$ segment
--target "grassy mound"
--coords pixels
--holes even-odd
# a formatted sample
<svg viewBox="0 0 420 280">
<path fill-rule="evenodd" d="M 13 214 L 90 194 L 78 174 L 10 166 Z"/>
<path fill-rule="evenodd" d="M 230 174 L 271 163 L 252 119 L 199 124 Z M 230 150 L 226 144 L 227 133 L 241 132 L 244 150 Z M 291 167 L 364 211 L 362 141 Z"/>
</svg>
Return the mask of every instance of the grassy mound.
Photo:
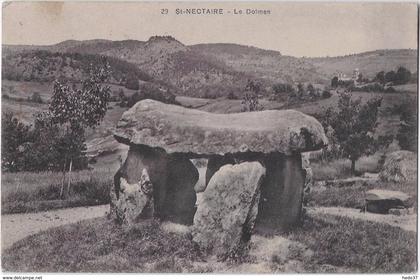
<svg viewBox="0 0 420 280">
<path fill-rule="evenodd" d="M 272 272 L 282 272 L 287 271 L 282 260 L 278 256 L 282 254 L 282 248 L 271 248 L 263 259 L 241 256 L 240 260 L 232 260 L 222 263 L 200 251 L 192 241 L 188 231 L 177 232 L 165 230 L 157 221 L 147 221 L 126 230 L 103 217 L 45 231 L 22 240 L 16 243 L 2 254 L 3 270 L 17 272 L 234 272 L 251 272 L 246 268 L 255 267 L 266 267 Z M 391 272 L 396 273 L 411 272 L 416 269 L 416 235 L 391 226 L 364 221 L 358 221 L 343 217 L 325 215 L 307 217 L 303 227 L 281 236 L 307 246 L 314 253 L 302 261 L 302 254 L 298 252 L 288 254 L 287 259 L 296 263 L 300 261 L 305 272 Z"/>
</svg>

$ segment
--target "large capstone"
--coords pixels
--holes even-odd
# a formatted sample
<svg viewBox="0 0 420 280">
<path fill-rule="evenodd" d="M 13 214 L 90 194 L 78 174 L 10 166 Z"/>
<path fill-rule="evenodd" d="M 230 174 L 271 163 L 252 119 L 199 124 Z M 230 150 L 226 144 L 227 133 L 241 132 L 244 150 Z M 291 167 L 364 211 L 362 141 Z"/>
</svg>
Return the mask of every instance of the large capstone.
<svg viewBox="0 0 420 280">
<path fill-rule="evenodd" d="M 257 214 L 260 194 L 260 188 L 265 172 L 265 168 L 258 162 L 246 162 L 236 165 L 225 165 L 218 170 L 211 179 L 203 195 L 202 201 L 198 207 L 197 212 L 194 218 L 193 235 L 193 240 L 199 244 L 202 248 L 214 253 L 220 257 L 227 257 L 235 252 L 245 243 L 249 241 L 254 225 Z"/>
<path fill-rule="evenodd" d="M 114 136 L 119 142 L 131 145 L 145 145 L 164 149 L 168 153 L 179 153 L 188 154 L 192 157 L 205 157 L 246 152 L 267 153 L 275 152 L 290 155 L 295 153 L 320 149 L 326 145 L 327 141 L 322 125 L 314 118 L 294 110 L 273 110 L 227 114 L 216 114 L 163 103 L 151 100 L 142 100 L 124 113 L 118 123 Z"/>
</svg>

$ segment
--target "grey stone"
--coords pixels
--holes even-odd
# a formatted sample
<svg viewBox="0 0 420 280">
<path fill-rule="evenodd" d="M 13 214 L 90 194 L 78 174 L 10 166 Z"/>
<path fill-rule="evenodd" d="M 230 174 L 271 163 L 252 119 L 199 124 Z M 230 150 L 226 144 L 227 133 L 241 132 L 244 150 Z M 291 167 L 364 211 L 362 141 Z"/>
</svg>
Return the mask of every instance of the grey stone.
<svg viewBox="0 0 420 280">
<path fill-rule="evenodd" d="M 234 158 L 231 155 L 221 156 L 216 155 L 209 158 L 206 171 L 205 186 L 207 186 L 211 178 L 223 165 L 230 164 L 234 164 L 235 162 Z"/>
<path fill-rule="evenodd" d="M 405 208 L 392 208 L 390 209 L 389 209 L 388 213 L 394 215 L 398 216 L 407 215 L 409 214 L 409 209 Z"/>
<path fill-rule="evenodd" d="M 386 156 L 385 162 L 379 176 L 382 181 L 401 182 L 415 182 L 417 179 L 417 157 L 415 153 L 408 151 L 404 151 L 396 151 Z"/>
<path fill-rule="evenodd" d="M 292 156 L 286 156 L 278 153 L 274 153 L 267 156 L 264 161 L 264 165 L 266 168 L 266 175 L 261 188 L 261 199 L 256 227 L 257 231 L 262 232 L 268 231 L 281 232 L 285 231 L 294 226 L 300 224 L 302 211 L 303 197 L 303 192 L 305 184 L 305 172 L 302 168 L 301 156 L 299 154 Z"/>
<path fill-rule="evenodd" d="M 183 153 L 188 154 L 192 157 L 206 157 L 214 155 L 221 155 L 248 152 L 256 152 L 263 153 L 278 152 L 289 155 L 293 153 L 320 149 L 328 143 L 322 125 L 314 118 L 294 110 L 273 110 L 227 114 L 216 114 L 163 103 L 151 100 L 142 100 L 125 112 L 118 123 L 114 136 L 119 142 L 126 144 L 137 144 L 162 148 L 168 153 Z"/>
<path fill-rule="evenodd" d="M 411 202 L 411 198 L 408 194 L 401 192 L 397 191 L 393 191 L 378 189 L 374 189 L 366 192 L 366 210 L 369 212 L 376 213 L 387 214 L 391 208 L 405 208 L 410 206 Z"/>
<path fill-rule="evenodd" d="M 196 210 L 195 206 L 196 202 L 196 194 L 194 187 L 199 177 L 198 171 L 189 159 L 181 156 L 169 156 L 168 169 L 167 189 L 163 212 L 163 219 L 182 224 L 192 224 L 194 215 Z"/>
<path fill-rule="evenodd" d="M 128 153 L 127 158 L 122 167 L 119 169 L 114 177 L 114 187 L 111 191 L 110 216 L 117 218 L 120 222 L 131 223 L 140 219 L 149 218 L 153 217 L 165 220 L 166 219 L 180 223 L 191 224 L 195 211 L 196 196 L 195 195 L 194 186 L 198 179 L 198 172 L 189 159 L 179 155 L 167 155 L 162 149 L 154 149 L 144 146 L 132 145 Z M 147 203 L 142 203 L 146 196 L 147 193 Z M 142 208 L 147 206 L 148 211 L 143 211 Z M 145 181 L 146 176 L 148 180 Z"/>
<path fill-rule="evenodd" d="M 194 218 L 194 223 L 192 232 L 194 241 L 201 247 L 223 258 L 235 253 L 244 244 L 249 241 L 254 225 L 258 210 L 258 205 L 260 193 L 260 186 L 266 169 L 258 162 L 246 162 L 235 165 L 225 165 L 218 170 L 211 179 L 204 193 Z"/>
</svg>

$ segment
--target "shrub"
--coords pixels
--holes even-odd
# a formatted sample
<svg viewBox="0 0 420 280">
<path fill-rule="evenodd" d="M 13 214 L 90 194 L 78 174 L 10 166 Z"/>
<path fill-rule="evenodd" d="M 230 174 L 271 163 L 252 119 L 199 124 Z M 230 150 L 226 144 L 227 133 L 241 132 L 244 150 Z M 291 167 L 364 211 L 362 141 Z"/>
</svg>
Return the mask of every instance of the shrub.
<svg viewBox="0 0 420 280">
<path fill-rule="evenodd" d="M 332 96 L 331 92 L 327 90 L 323 90 L 322 93 L 322 98 L 327 99 L 325 98 L 330 98 Z"/>
<path fill-rule="evenodd" d="M 1 159 L 2 170 L 14 172 L 22 170 L 24 168 L 25 164 L 23 157 L 23 151 L 20 147 L 25 143 L 31 141 L 30 126 L 20 122 L 19 120 L 10 113 L 3 113 L 2 116 L 2 131 L 1 135 L 2 139 L 1 145 L 2 145 L 1 151 L 2 161 Z"/>
<path fill-rule="evenodd" d="M 277 94 L 286 93 L 290 93 L 294 91 L 294 87 L 292 85 L 288 84 L 276 83 L 278 84 L 274 84 L 272 88 L 274 93 Z"/>
<path fill-rule="evenodd" d="M 356 91 L 373 92 L 381 92 L 385 91 L 384 86 L 378 83 L 373 83 L 375 84 L 372 84 L 361 86 L 356 87 L 354 86 L 350 88 L 348 88 L 352 91 Z"/>
<path fill-rule="evenodd" d="M 237 100 L 238 98 L 233 91 L 230 91 L 227 97 L 227 99 L 232 100 Z"/>
<path fill-rule="evenodd" d="M 139 90 L 139 82 L 138 78 L 134 75 L 130 74 L 127 78 L 125 82 L 125 87 L 128 89 L 135 90 Z"/>
<path fill-rule="evenodd" d="M 30 98 L 29 98 L 31 102 L 33 102 L 37 103 L 42 104 L 44 103 L 41 96 L 38 92 L 34 92 Z"/>
<path fill-rule="evenodd" d="M 413 102 L 405 102 L 395 109 L 400 115 L 400 126 L 396 137 L 401 148 L 405 150 L 408 150 L 416 152 L 417 150 L 417 141 L 418 137 L 417 132 L 417 104 Z"/>
<path fill-rule="evenodd" d="M 395 88 L 394 88 L 391 86 L 390 86 L 386 88 L 385 91 L 387 93 L 395 93 L 396 92 Z"/>
</svg>

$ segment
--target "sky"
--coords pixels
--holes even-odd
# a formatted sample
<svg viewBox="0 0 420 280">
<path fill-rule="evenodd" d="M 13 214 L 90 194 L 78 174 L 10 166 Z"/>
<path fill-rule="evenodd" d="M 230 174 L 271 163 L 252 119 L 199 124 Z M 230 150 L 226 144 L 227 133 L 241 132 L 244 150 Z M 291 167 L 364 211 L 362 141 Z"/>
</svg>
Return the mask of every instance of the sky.
<svg viewBox="0 0 420 280">
<path fill-rule="evenodd" d="M 285 55 L 314 57 L 342 55 L 380 49 L 417 48 L 417 5 L 408 3 L 354 3 L 272 2 L 153 2 L 7 2 L 3 4 L 2 33 L 2 44 L 15 44 L 48 45 L 71 39 L 77 40 L 98 39 L 123 40 L 129 39 L 145 41 L 153 35 L 170 35 L 187 45 L 203 43 L 234 43 L 279 51 Z M 216 8 L 223 9 L 224 15 L 177 15 L 175 10 L 187 8 Z M 270 15 L 234 15 L 234 8 L 236 11 L 249 9 L 270 10 Z M 161 9 L 168 9 L 168 14 L 161 14 Z"/>
</svg>

